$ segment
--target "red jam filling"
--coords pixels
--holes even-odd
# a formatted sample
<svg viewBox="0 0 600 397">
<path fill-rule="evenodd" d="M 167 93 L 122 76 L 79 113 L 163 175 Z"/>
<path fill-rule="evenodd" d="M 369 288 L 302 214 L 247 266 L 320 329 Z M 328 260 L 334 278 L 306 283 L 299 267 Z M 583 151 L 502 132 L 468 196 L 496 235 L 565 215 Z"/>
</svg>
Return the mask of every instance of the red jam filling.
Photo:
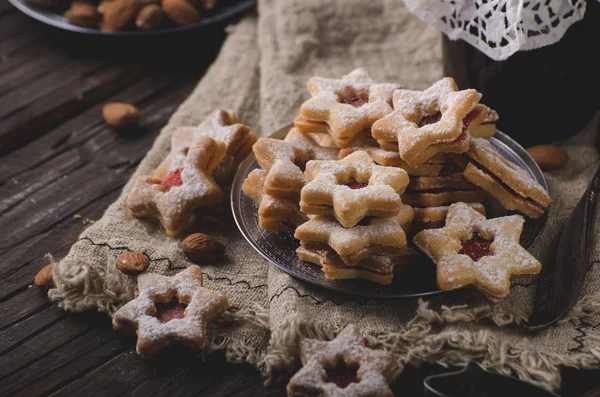
<svg viewBox="0 0 600 397">
<path fill-rule="evenodd" d="M 166 191 L 168 191 L 172 188 L 177 186 L 181 186 L 183 183 L 181 176 L 182 170 L 183 172 L 183 167 L 181 167 L 176 170 L 170 173 L 163 178 L 162 177 L 161 184 L 165 187 Z"/>
<path fill-rule="evenodd" d="M 360 107 L 368 103 L 368 92 L 356 92 L 349 95 L 338 95 L 339 101 L 341 103 L 349 104 L 355 107 Z"/>
<path fill-rule="evenodd" d="M 356 181 L 357 180 L 352 180 L 344 184 L 354 190 L 360 189 L 364 188 L 368 186 L 368 184 Z"/>
<path fill-rule="evenodd" d="M 462 246 L 458 254 L 463 254 L 469 256 L 472 260 L 476 262 L 481 258 L 487 256 L 492 255 L 490 248 L 492 241 L 483 239 L 478 233 L 474 233 L 472 238 L 461 242 Z"/>
<path fill-rule="evenodd" d="M 185 317 L 185 310 L 188 305 L 180 303 L 177 299 L 173 299 L 171 302 L 165 303 L 155 303 L 156 311 L 154 316 L 162 323 L 168 322 L 174 319 L 179 319 Z"/>
<path fill-rule="evenodd" d="M 365 347 L 369 347 L 369 342 L 367 338 L 363 338 L 363 344 Z"/>
<path fill-rule="evenodd" d="M 438 112 L 432 115 L 428 115 L 421 118 L 418 123 L 418 127 L 420 128 L 426 125 L 436 123 L 441 120 L 442 114 L 441 112 Z"/>
<path fill-rule="evenodd" d="M 471 111 L 463 118 L 462 123 L 463 121 L 463 127 L 462 132 L 464 132 L 468 130 L 470 124 L 473 120 L 479 116 L 479 111 L 475 109 Z"/>
<path fill-rule="evenodd" d="M 357 368 L 349 368 L 342 362 L 334 368 L 330 368 L 326 369 L 327 378 L 326 381 L 328 383 L 332 383 L 336 384 L 339 388 L 344 388 L 353 383 L 358 383 L 357 374 Z"/>
</svg>

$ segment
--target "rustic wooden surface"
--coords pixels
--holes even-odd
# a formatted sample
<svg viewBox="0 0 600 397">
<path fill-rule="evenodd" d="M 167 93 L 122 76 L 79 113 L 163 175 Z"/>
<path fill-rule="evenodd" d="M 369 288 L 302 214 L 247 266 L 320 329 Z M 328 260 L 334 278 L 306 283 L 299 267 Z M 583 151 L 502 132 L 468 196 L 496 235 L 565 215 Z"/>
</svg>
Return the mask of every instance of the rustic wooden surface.
<svg viewBox="0 0 600 397">
<path fill-rule="evenodd" d="M 98 219 L 117 195 L 176 107 L 191 91 L 215 56 L 225 35 L 220 28 L 189 38 L 196 50 L 185 59 L 175 53 L 170 43 L 110 42 L 65 34 L 29 19 L 5 2 L 0 2 L 0 232 L 0 396 L 68 395 L 194 395 L 211 396 L 284 395 L 285 382 L 265 389 L 261 376 L 252 367 L 227 364 L 219 353 L 204 361 L 189 352 L 174 348 L 156 362 L 142 360 L 134 352 L 134 341 L 113 331 L 107 317 L 100 313 L 67 314 L 49 302 L 43 289 L 32 287 L 33 277 L 45 263 L 44 255 L 49 253 L 62 258 L 87 224 L 84 219 Z M 143 111 L 143 125 L 135 135 L 123 136 L 108 128 L 101 119 L 101 104 L 116 100 L 134 103 Z M 422 379 L 427 375 L 445 370 L 434 365 L 418 369 L 408 369 L 394 386 L 397 395 L 423 396 Z M 561 395 L 570 397 L 581 396 L 593 386 L 599 374 L 567 370 Z"/>
</svg>

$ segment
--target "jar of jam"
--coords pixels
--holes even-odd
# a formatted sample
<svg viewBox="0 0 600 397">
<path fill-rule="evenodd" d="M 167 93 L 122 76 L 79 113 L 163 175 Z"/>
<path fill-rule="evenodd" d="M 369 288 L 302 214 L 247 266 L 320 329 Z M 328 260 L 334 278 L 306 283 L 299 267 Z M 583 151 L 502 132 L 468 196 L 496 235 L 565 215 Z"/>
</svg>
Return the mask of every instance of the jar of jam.
<svg viewBox="0 0 600 397">
<path fill-rule="evenodd" d="M 483 94 L 482 102 L 499 112 L 500 118 L 496 126 L 525 146 L 560 140 L 575 134 L 590 122 L 600 107 L 600 1 L 588 0 L 584 18 L 568 28 L 562 39 L 551 45 L 528 51 L 519 51 L 502 61 L 495 61 L 462 40 L 453 41 L 444 36 L 442 43 L 445 75 L 453 77 L 460 88 L 475 88 Z"/>
</svg>

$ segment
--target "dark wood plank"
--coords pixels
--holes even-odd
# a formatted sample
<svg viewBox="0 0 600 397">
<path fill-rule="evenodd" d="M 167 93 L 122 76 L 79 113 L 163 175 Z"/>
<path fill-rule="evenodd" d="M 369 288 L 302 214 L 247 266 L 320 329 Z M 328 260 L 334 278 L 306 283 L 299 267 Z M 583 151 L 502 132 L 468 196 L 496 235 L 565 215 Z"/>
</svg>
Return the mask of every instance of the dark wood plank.
<svg viewBox="0 0 600 397">
<path fill-rule="evenodd" d="M 84 131 L 72 132 L 68 129 L 60 129 L 46 138 L 54 139 L 61 134 L 70 134 L 69 139 L 56 146 L 54 156 L 50 153 L 47 160 L 28 169 L 21 169 L 20 174 L 1 187 L 0 191 L 6 198 L 0 202 L 0 228 L 18 219 L 22 226 L 2 242 L 0 248 L 8 264 L 0 269 L 1 298 L 24 286 L 18 282 L 24 279 L 30 280 L 37 270 L 23 265 L 54 250 L 43 242 L 51 243 L 56 236 L 52 229 L 64 223 L 69 224 L 78 223 L 71 217 L 89 202 L 110 192 L 121 188 L 154 139 L 155 135 L 175 108 L 173 101 L 182 98 L 192 89 L 194 84 L 182 83 L 173 85 L 172 81 L 164 87 L 177 87 L 182 89 L 166 92 L 160 91 L 132 90 L 142 104 L 142 111 L 149 115 L 144 126 L 147 131 L 136 139 L 128 139 L 107 128 L 103 123 L 95 123 Z M 35 208 L 53 208 L 52 212 L 39 213 Z M 9 163 L 20 156 L 16 153 L 7 159 Z M 100 112 L 99 107 L 94 110 L 97 119 Z M 98 151 L 106 151 L 106 155 L 98 156 Z M 74 192 L 68 186 L 80 186 Z M 161 98 L 154 101 L 154 94 Z M 60 242 L 53 247 L 60 249 Z M 6 171 L 14 168 L 2 168 Z"/>
</svg>

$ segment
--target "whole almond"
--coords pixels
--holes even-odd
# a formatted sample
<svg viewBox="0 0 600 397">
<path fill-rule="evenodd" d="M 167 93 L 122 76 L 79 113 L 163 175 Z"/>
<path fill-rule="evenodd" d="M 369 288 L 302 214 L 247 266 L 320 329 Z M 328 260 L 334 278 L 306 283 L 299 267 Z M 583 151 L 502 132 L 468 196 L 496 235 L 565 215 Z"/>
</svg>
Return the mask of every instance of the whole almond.
<svg viewBox="0 0 600 397">
<path fill-rule="evenodd" d="M 147 256 L 142 253 L 138 252 L 127 252 L 118 256 L 116 260 L 116 265 L 119 270 L 124 273 L 128 275 L 135 275 L 144 271 L 149 267 L 150 262 Z"/>
<path fill-rule="evenodd" d="M 143 7 L 138 14 L 136 20 L 136 26 L 143 30 L 150 30 L 158 28 L 162 22 L 163 18 L 163 12 L 160 6 L 156 4 L 148 4 Z"/>
<path fill-rule="evenodd" d="M 532 157 L 543 171 L 551 171 L 563 168 L 569 159 L 567 152 L 561 147 L 554 145 L 547 144 L 543 145 L 539 145 L 530 147 L 527 150 Z"/>
<path fill-rule="evenodd" d="M 162 8 L 166 15 L 174 22 L 180 25 L 192 24 L 200 22 L 203 19 L 198 11 L 191 3 L 186 0 L 162 0 Z"/>
<path fill-rule="evenodd" d="M 101 16 L 97 9 L 95 5 L 89 2 L 83 1 L 75 1 L 71 3 L 70 8 L 66 11 L 65 11 L 64 15 L 69 21 L 72 24 L 85 27 L 97 27 L 101 19 Z"/>
<path fill-rule="evenodd" d="M 203 233 L 194 233 L 185 238 L 182 243 L 182 249 L 184 253 L 190 260 L 195 261 L 209 260 L 224 254 L 225 248 L 222 244 L 210 236 Z"/>
<path fill-rule="evenodd" d="M 36 275 L 34 279 L 34 285 L 38 286 L 39 287 L 44 287 L 50 284 L 52 280 L 52 265 L 48 264 L 39 271 Z"/>
<path fill-rule="evenodd" d="M 137 126 L 140 121 L 140 112 L 137 107 L 131 104 L 119 102 L 112 103 L 109 103 L 103 106 L 102 112 L 106 123 L 111 126 L 116 128 L 120 128 Z"/>
<path fill-rule="evenodd" d="M 125 27 L 135 20 L 135 18 L 142 6 L 141 0 L 113 0 L 111 1 L 105 1 L 101 3 L 100 10 L 102 14 L 102 21 L 101 30 L 105 32 L 111 32 L 119 30 Z"/>
</svg>

